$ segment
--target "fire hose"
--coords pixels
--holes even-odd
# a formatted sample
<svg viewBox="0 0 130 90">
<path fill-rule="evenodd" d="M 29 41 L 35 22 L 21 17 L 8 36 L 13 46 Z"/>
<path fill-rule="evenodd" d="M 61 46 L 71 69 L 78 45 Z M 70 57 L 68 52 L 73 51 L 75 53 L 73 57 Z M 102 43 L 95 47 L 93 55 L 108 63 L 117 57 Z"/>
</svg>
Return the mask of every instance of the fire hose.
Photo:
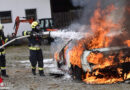
<svg viewBox="0 0 130 90">
<path fill-rule="evenodd" d="M 13 42 L 17 40 L 25 38 L 30 37 L 30 35 L 25 35 L 27 36 L 23 36 L 15 38 L 9 41 L 1 46 L 0 45 L 0 49 L 4 47 Z"/>
<path fill-rule="evenodd" d="M 9 41 L 1 46 L 0 45 L 0 49 L 4 47 L 17 40 L 30 37 L 32 35 L 25 35 L 27 36 L 23 36 L 17 37 Z M 44 32 L 41 34 L 37 33 L 39 34 L 34 34 L 34 36 L 37 35 L 43 35 L 47 36 L 45 35 L 50 36 L 50 32 Z"/>
<path fill-rule="evenodd" d="M 60 31 L 48 31 L 40 33 L 37 33 L 33 35 L 35 36 L 36 35 L 41 36 L 45 36 L 55 38 L 59 37 L 57 38 L 71 39 L 69 40 L 74 39 L 79 39 L 83 37 L 84 35 L 81 33 L 77 32 L 73 32 L 69 31 L 69 32 L 62 31 L 58 30 Z M 27 36 L 23 36 L 17 37 L 11 40 L 4 44 L 5 45 L 0 46 L 0 49 L 15 41 L 21 39 L 26 38 L 31 36 L 29 35 L 25 35 Z M 74 38 L 74 36 L 75 36 L 75 37 Z"/>
</svg>

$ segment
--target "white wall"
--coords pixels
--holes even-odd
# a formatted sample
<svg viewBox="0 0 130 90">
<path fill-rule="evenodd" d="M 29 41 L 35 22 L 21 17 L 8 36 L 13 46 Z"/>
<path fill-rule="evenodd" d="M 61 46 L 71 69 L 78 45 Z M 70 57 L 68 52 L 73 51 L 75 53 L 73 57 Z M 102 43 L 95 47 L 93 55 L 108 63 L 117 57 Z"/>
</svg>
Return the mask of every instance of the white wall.
<svg viewBox="0 0 130 90">
<path fill-rule="evenodd" d="M 25 13 L 25 9 L 31 9 L 36 8 L 37 10 L 37 19 L 46 18 L 51 18 L 51 13 L 50 4 L 50 0 L 0 0 L 1 1 L 0 4 L 0 12 L 3 11 L 10 11 L 11 9 L 12 13 L 12 23 L 3 24 L 5 28 L 4 29 L 5 35 L 12 34 L 10 33 L 14 32 L 13 28 L 16 16 L 24 17 L 26 16 Z M 21 35 L 21 33 L 24 29 L 25 30 L 31 29 L 29 24 L 21 23 L 20 26 L 18 33 L 18 35 Z"/>
</svg>

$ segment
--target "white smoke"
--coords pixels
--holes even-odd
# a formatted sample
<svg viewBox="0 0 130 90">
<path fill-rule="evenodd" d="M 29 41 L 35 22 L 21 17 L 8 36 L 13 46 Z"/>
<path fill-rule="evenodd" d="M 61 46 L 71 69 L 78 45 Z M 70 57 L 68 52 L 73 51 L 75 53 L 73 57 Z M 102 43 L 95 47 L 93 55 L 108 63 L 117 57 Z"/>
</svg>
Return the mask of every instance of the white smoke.
<svg viewBox="0 0 130 90">
<path fill-rule="evenodd" d="M 87 4 L 89 0 L 71 0 L 73 5 L 73 6 L 78 7 L 78 6 L 83 7 Z"/>
<path fill-rule="evenodd" d="M 82 12 L 80 18 L 80 19 L 72 23 L 66 30 L 66 32 L 60 32 L 58 38 L 59 37 L 62 37 L 59 40 L 59 38 L 56 40 L 55 38 L 55 43 L 54 41 L 53 45 L 58 45 L 58 48 L 60 48 L 65 45 L 66 42 L 67 44 L 67 39 L 64 38 L 69 37 L 70 39 L 74 39 L 77 38 L 77 40 L 81 37 L 74 33 L 75 32 L 83 32 L 81 33 L 85 32 L 85 33 L 89 31 L 91 31 L 90 26 L 90 19 L 93 15 L 94 12 L 97 7 L 97 4 L 100 3 L 100 7 L 102 10 L 106 8 L 108 6 L 113 4 L 116 8 L 116 10 L 110 14 L 111 15 L 107 18 L 113 20 L 113 22 L 118 23 L 120 19 L 121 20 L 124 16 L 124 12 L 125 0 L 71 0 L 73 5 L 73 6 L 77 7 L 81 7 L 82 8 Z M 54 33 L 56 34 L 52 36 L 58 35 L 59 34 Z M 53 47 L 54 49 L 54 46 Z"/>
<path fill-rule="evenodd" d="M 116 11 L 116 16 L 118 13 L 119 17 L 118 15 L 119 18 L 122 12 L 123 14 L 122 10 L 125 4 L 125 0 L 72 0 L 72 4 L 77 7 L 78 6 L 83 7 L 83 11 L 82 16 L 80 19 L 80 23 L 90 24 L 89 23 L 89 21 L 92 16 L 94 11 L 97 7 L 97 3 L 100 3 L 100 8 L 104 9 L 105 8 L 109 5 L 113 4 L 115 6 L 119 9 L 117 10 L 120 10 L 120 12 L 118 11 Z"/>
</svg>

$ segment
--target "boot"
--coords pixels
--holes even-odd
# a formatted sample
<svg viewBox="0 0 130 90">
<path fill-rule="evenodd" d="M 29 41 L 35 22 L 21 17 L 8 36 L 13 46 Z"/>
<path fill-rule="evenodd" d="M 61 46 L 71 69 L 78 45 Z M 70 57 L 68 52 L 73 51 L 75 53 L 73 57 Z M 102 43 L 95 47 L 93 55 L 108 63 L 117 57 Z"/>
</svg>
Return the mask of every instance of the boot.
<svg viewBox="0 0 130 90">
<path fill-rule="evenodd" d="M 44 71 L 43 70 L 39 70 L 39 75 L 41 76 L 45 76 Z"/>
<path fill-rule="evenodd" d="M 36 75 L 36 69 L 32 69 L 32 74 L 35 75 Z"/>
<path fill-rule="evenodd" d="M 4 77 L 10 77 L 6 74 L 6 70 L 1 70 L 1 75 Z"/>
</svg>

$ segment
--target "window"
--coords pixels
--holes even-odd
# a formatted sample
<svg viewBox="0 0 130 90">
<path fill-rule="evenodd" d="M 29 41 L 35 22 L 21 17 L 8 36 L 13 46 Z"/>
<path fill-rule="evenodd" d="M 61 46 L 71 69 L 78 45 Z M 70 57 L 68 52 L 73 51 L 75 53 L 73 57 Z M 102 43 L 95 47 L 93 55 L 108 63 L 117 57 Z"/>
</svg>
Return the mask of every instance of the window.
<svg viewBox="0 0 130 90">
<path fill-rule="evenodd" d="M 52 18 L 43 18 L 45 19 L 40 19 L 39 21 L 42 28 L 43 29 L 48 29 L 46 28 L 50 29 L 53 28 L 53 23 Z"/>
<path fill-rule="evenodd" d="M 27 19 L 29 19 L 33 18 L 34 20 L 38 20 L 37 19 L 36 9 L 26 9 L 25 11 Z"/>
<path fill-rule="evenodd" d="M 12 23 L 12 20 L 11 11 L 2 11 L 4 12 L 0 12 L 0 19 L 1 23 Z"/>
</svg>

